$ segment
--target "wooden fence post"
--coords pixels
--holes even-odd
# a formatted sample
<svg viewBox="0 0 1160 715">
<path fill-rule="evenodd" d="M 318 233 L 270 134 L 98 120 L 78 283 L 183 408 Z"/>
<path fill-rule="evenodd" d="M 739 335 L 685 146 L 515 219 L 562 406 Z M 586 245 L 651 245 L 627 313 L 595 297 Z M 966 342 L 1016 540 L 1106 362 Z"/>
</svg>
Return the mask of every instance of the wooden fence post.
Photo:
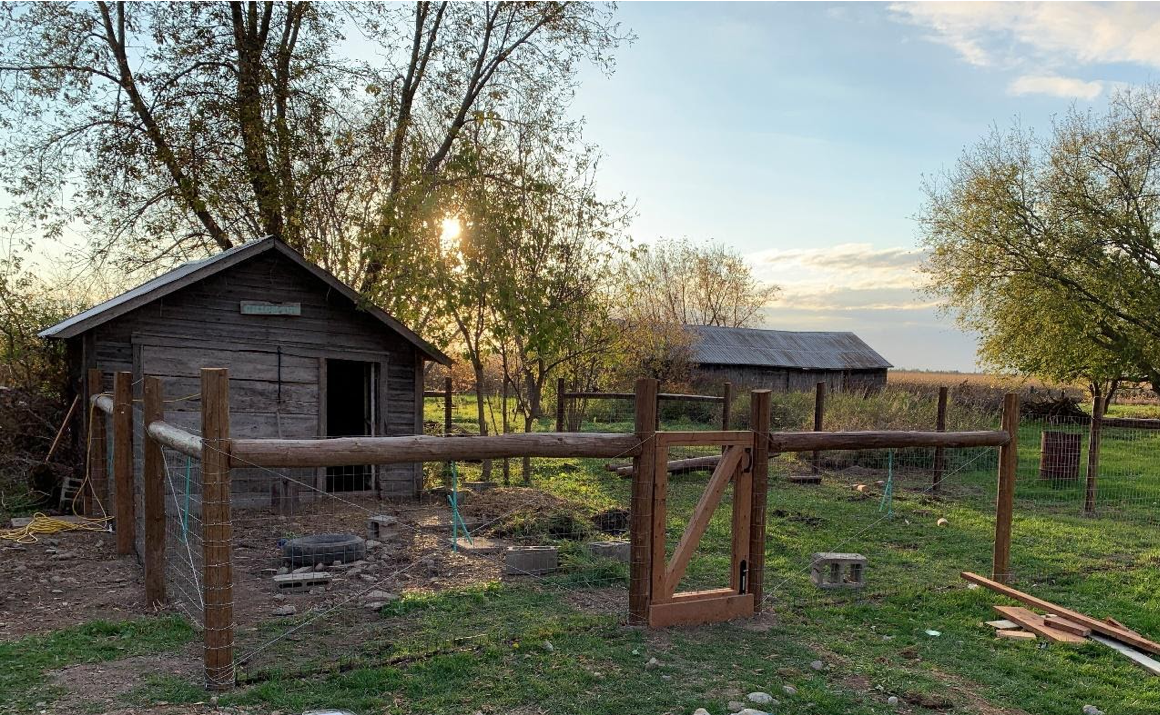
<svg viewBox="0 0 1160 715">
<path fill-rule="evenodd" d="M 1103 416 L 1103 401 L 1098 389 L 1093 399 L 1092 416 L 1090 423 L 1087 468 L 1085 491 L 1084 514 L 1091 515 L 1095 513 L 1095 506 L 1099 465 Z"/>
<path fill-rule="evenodd" d="M 120 555 L 131 554 L 134 550 L 136 533 L 133 464 L 133 439 L 132 374 L 126 371 L 116 372 L 114 378 L 113 441 L 113 461 L 115 493 L 116 552 Z"/>
<path fill-rule="evenodd" d="M 722 395 L 723 396 L 721 427 L 722 431 L 728 431 L 730 428 L 732 393 L 732 382 L 726 381 L 723 386 Z"/>
<path fill-rule="evenodd" d="M 564 397 L 565 393 L 565 379 L 560 376 L 557 380 L 556 425 L 556 432 L 565 432 L 566 401 Z"/>
<path fill-rule="evenodd" d="M 447 436 L 451 434 L 453 405 L 452 402 L 453 395 L 452 386 L 452 379 L 449 375 L 445 380 L 444 391 L 444 435 Z"/>
<path fill-rule="evenodd" d="M 507 375 L 505 374 L 502 380 L 502 428 L 503 434 L 508 434 L 510 429 L 508 408 L 509 400 L 509 384 Z M 510 459 L 505 457 L 503 460 L 503 485 L 507 487 L 510 483 Z"/>
<path fill-rule="evenodd" d="M 760 613 L 762 609 L 764 573 L 769 448 L 769 433 L 771 414 L 771 390 L 755 390 L 751 392 L 750 409 L 750 427 L 754 434 L 752 453 L 752 498 L 749 554 L 749 564 L 748 591 L 754 594 L 754 613 Z"/>
<path fill-rule="evenodd" d="M 219 368 L 202 368 L 201 373 L 202 498 L 204 618 L 204 669 L 207 688 L 217 690 L 231 688 L 234 684 L 233 657 L 233 628 L 231 487 L 229 458 L 230 444 L 228 370 Z"/>
<path fill-rule="evenodd" d="M 647 623 L 651 597 L 652 502 L 653 498 L 653 487 L 656 474 L 655 444 L 658 382 L 651 378 L 638 378 L 635 387 L 635 432 L 642 445 L 641 454 L 633 458 L 632 499 L 630 510 L 630 557 L 629 622 L 634 625 Z"/>
<path fill-rule="evenodd" d="M 165 579 L 165 520 L 163 458 L 161 446 L 147 434 L 148 424 L 165 418 L 161 381 L 156 377 L 144 377 L 143 427 L 142 432 L 144 455 L 143 473 L 144 539 L 145 598 L 147 607 L 152 608 L 160 605 L 167 601 Z"/>
<path fill-rule="evenodd" d="M 1000 447 L 996 509 L 995 537 L 993 557 L 992 579 L 1005 584 L 1010 578 L 1010 553 L 1011 531 L 1018 456 L 1019 399 L 1016 393 L 1007 393 L 1004 399 L 1001 429 L 1009 434 L 1009 444 Z"/>
<path fill-rule="evenodd" d="M 938 492 L 945 472 L 945 460 L 944 447 L 935 447 L 931 490 L 933 494 Z M 948 395 L 948 389 L 945 385 L 939 388 L 936 422 L 936 432 L 946 432 L 946 419 Z"/>
<path fill-rule="evenodd" d="M 817 382 L 816 387 L 814 421 L 814 432 L 823 432 L 826 392 L 826 382 Z M 820 474 L 820 451 L 814 451 L 812 454 L 812 474 Z"/>
<path fill-rule="evenodd" d="M 102 393 L 103 383 L 103 375 L 101 370 L 94 368 L 88 370 L 87 381 L 87 400 L 85 411 L 88 429 L 88 452 L 87 456 L 88 488 L 85 498 L 85 516 L 96 516 L 98 504 L 102 512 L 111 506 L 108 500 L 108 483 L 106 429 L 105 413 L 93 405 L 93 398 Z M 90 496 L 92 501 L 97 504 L 90 503 Z"/>
</svg>

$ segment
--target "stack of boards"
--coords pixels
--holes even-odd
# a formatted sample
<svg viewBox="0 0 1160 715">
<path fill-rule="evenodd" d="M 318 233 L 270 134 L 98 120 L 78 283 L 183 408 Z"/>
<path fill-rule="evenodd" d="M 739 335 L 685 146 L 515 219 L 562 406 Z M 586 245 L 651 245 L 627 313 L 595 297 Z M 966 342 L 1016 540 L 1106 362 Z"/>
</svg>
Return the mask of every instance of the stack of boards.
<svg viewBox="0 0 1160 715">
<path fill-rule="evenodd" d="M 962 578 L 1042 611 L 1046 614 L 1040 615 L 1024 607 L 1006 606 L 994 606 L 995 611 L 1002 616 L 1002 620 L 988 621 L 987 625 L 995 628 L 997 637 L 1018 640 L 1035 640 L 1039 638 L 1056 643 L 1079 644 L 1091 639 L 1117 651 L 1154 675 L 1160 675 L 1160 662 L 1148 655 L 1160 655 L 1160 644 L 1147 639 L 1112 618 L 1098 620 L 1043 600 L 970 572 L 962 572 Z"/>
</svg>

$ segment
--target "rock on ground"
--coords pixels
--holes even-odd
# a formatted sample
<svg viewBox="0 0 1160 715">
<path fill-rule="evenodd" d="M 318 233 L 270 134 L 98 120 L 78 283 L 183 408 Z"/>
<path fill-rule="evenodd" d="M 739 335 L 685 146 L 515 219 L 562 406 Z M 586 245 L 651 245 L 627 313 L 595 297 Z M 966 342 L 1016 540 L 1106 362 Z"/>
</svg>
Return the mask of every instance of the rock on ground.
<svg viewBox="0 0 1160 715">
<path fill-rule="evenodd" d="M 773 697 L 768 693 L 758 691 L 752 692 L 747 695 L 747 699 L 751 702 L 758 704 L 768 704 L 773 701 Z"/>
</svg>

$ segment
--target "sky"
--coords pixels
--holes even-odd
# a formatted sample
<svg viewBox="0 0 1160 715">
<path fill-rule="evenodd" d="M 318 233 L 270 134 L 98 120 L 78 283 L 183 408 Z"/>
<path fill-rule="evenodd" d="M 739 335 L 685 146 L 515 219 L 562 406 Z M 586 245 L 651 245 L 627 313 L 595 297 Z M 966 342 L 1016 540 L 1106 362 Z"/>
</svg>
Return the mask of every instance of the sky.
<svg viewBox="0 0 1160 715">
<path fill-rule="evenodd" d="M 1073 105 L 1099 110 L 1117 87 L 1160 80 L 1160 4 L 1014 3 L 624 3 L 619 4 L 619 19 L 637 35 L 635 43 L 620 49 L 612 76 L 586 68 L 571 111 L 586 118 L 586 137 L 605 151 L 599 186 L 636 202 L 633 240 L 648 243 L 664 237 L 721 242 L 744 254 L 758 278 L 782 286 L 781 298 L 765 310 L 765 327 L 792 330 L 852 330 L 899 368 L 975 371 L 975 338 L 962 332 L 922 290 L 916 214 L 922 205 L 922 179 L 952 168 L 960 154 L 994 127 L 1019 123 L 1042 132 Z"/>
</svg>

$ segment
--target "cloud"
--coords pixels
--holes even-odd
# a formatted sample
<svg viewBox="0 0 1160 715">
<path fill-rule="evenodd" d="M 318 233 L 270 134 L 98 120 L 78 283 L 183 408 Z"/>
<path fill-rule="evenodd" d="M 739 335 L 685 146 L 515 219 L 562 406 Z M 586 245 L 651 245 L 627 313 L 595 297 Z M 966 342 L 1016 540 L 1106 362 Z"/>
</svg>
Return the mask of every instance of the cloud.
<svg viewBox="0 0 1160 715">
<path fill-rule="evenodd" d="M 936 3 L 895 3 L 890 6 L 891 13 L 900 20 L 929 30 L 928 39 L 952 47 L 966 62 L 981 66 L 1018 67 L 1032 61 L 1041 66 L 1058 67 L 1073 64 L 1131 63 L 1160 69 L 1160 6 L 1148 3 L 1044 3 L 940 2 Z"/>
<path fill-rule="evenodd" d="M 752 254 L 747 257 L 758 279 L 776 284 L 782 288 L 776 305 L 807 311 L 887 310 L 912 310 L 928 308 L 933 305 L 920 291 L 925 279 L 916 269 L 926 253 L 913 248 L 899 247 L 878 248 L 862 243 L 850 243 L 831 247 L 811 249 L 773 249 Z"/>
<path fill-rule="evenodd" d="M 1097 81 L 1086 81 L 1081 79 L 1051 75 L 1024 75 L 1013 80 L 1008 86 L 1007 90 L 1009 94 L 1016 96 L 1032 94 L 1043 94 L 1065 98 L 1077 98 L 1091 101 L 1101 94 L 1104 88 L 1104 83 Z"/>
</svg>

